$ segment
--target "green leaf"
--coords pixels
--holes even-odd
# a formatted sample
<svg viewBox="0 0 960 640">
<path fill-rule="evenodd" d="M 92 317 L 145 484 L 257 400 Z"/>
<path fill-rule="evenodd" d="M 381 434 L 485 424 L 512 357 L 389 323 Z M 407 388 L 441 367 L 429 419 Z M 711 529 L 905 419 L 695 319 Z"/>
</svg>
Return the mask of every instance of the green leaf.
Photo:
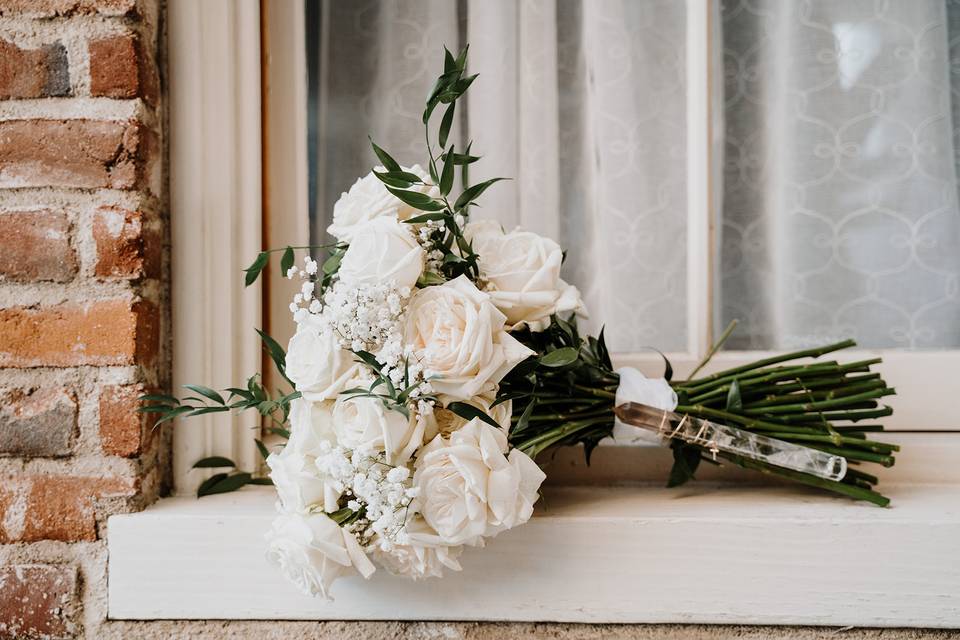
<svg viewBox="0 0 960 640">
<path fill-rule="evenodd" d="M 263 459 L 265 460 L 270 456 L 270 452 L 263 442 L 259 439 L 254 439 L 259 452 Z"/>
<path fill-rule="evenodd" d="M 203 483 L 198 490 L 198 497 L 235 491 L 239 489 L 250 482 L 252 478 L 251 474 L 246 472 L 241 472 L 221 478 L 217 482 L 208 484 L 209 480 Z"/>
<path fill-rule="evenodd" d="M 454 206 L 454 209 L 460 210 L 466 205 L 474 200 L 482 194 L 485 190 L 498 181 L 504 180 L 507 178 L 493 178 L 471 186 L 461 193 Z"/>
<path fill-rule="evenodd" d="M 249 286 L 255 282 L 269 261 L 269 252 L 264 251 L 259 253 L 251 265 L 245 269 L 245 286 Z"/>
<path fill-rule="evenodd" d="M 412 217 L 404 221 L 405 223 L 412 224 L 419 224 L 431 221 L 436 221 L 443 220 L 448 217 L 449 214 L 443 212 L 437 213 L 427 213 Z"/>
<path fill-rule="evenodd" d="M 564 347 L 550 352 L 539 358 L 538 363 L 547 367 L 562 367 L 575 363 L 579 356 L 579 350 L 573 347 Z"/>
<path fill-rule="evenodd" d="M 293 386 L 293 382 L 287 377 L 285 370 L 285 360 L 286 356 L 285 351 L 282 346 L 271 337 L 260 329 L 255 329 L 263 342 L 265 347 L 278 371 L 285 380 Z"/>
<path fill-rule="evenodd" d="M 281 274 L 285 277 L 288 271 L 293 267 L 295 259 L 293 247 L 287 246 L 282 255 L 280 264 Z"/>
<path fill-rule="evenodd" d="M 444 209 L 444 205 L 434 200 L 430 195 L 421 192 L 404 190 L 387 186 L 388 191 L 405 203 L 415 208 L 426 211 L 439 211 Z"/>
<path fill-rule="evenodd" d="M 451 402 L 446 408 L 467 421 L 477 418 L 498 429 L 503 428 L 495 420 L 482 410 L 470 404 L 463 402 Z"/>
<path fill-rule="evenodd" d="M 236 466 L 232 460 L 221 456 L 212 456 L 197 461 L 191 468 L 209 468 L 232 467 Z"/>
<path fill-rule="evenodd" d="M 425 271 L 420 277 L 417 282 L 417 286 L 424 287 L 442 284 L 447 281 L 442 275 L 433 272 Z"/>
<path fill-rule="evenodd" d="M 290 431 L 286 429 L 278 427 L 267 427 L 266 430 L 270 433 L 281 437 L 287 439 L 289 439 L 291 435 Z"/>
<path fill-rule="evenodd" d="M 727 395 L 726 404 L 726 411 L 731 412 L 738 412 L 742 410 L 743 406 L 740 386 L 738 380 L 735 378 L 731 384 Z"/>
<path fill-rule="evenodd" d="M 456 102 L 452 102 L 446 109 L 442 118 L 438 134 L 438 144 L 440 148 L 445 148 L 452 124 L 456 106 Z"/>
<path fill-rule="evenodd" d="M 451 52 L 444 45 L 444 72 L 446 73 L 452 71 L 457 70 L 458 67 L 457 62 L 454 58 Z"/>
<path fill-rule="evenodd" d="M 370 138 L 370 142 L 375 153 L 383 166 L 389 171 L 402 171 L 402 167 L 385 151 L 377 145 Z"/>
<path fill-rule="evenodd" d="M 202 482 L 198 488 L 197 494 L 197 498 L 209 495 L 209 491 L 212 487 L 228 477 L 228 473 L 218 473 L 213 475 L 209 478 Z"/>
<path fill-rule="evenodd" d="M 249 480 L 247 484 L 258 485 L 268 485 L 272 486 L 274 484 L 272 480 L 268 477 L 261 478 L 253 478 Z"/>
<path fill-rule="evenodd" d="M 172 420 L 188 412 L 194 411 L 196 407 L 188 406 L 179 406 L 164 413 L 162 417 L 157 420 L 154 424 L 155 427 L 164 422 Z"/>
<path fill-rule="evenodd" d="M 674 463 L 669 475 L 667 486 L 671 488 L 681 485 L 694 478 L 695 471 L 699 465 L 701 459 L 700 450 L 695 446 L 687 445 L 679 440 L 673 440 L 670 445 L 673 453 Z"/>
<path fill-rule="evenodd" d="M 224 399 L 217 391 L 201 385 L 185 384 L 183 387 L 195 392 L 219 404 L 224 405 L 225 403 Z"/>
<path fill-rule="evenodd" d="M 456 60 L 456 66 L 458 70 L 462 71 L 465 69 L 468 51 L 469 49 L 469 44 L 466 44 L 459 54 Z"/>
<path fill-rule="evenodd" d="M 328 274 L 335 273 L 339 268 L 344 253 L 339 252 L 335 252 L 323 263 L 322 268 L 323 273 Z"/>
<path fill-rule="evenodd" d="M 455 164 L 452 160 L 454 146 L 451 145 L 450 149 L 446 155 L 447 155 L 448 160 L 444 162 L 439 185 L 441 193 L 445 196 L 449 194 L 453 184 Z"/>
<path fill-rule="evenodd" d="M 181 403 L 177 398 L 171 395 L 163 394 L 148 394 L 146 395 L 142 395 L 138 397 L 138 401 L 142 403 L 149 402 L 159 402 L 171 405 L 177 405 Z"/>
</svg>

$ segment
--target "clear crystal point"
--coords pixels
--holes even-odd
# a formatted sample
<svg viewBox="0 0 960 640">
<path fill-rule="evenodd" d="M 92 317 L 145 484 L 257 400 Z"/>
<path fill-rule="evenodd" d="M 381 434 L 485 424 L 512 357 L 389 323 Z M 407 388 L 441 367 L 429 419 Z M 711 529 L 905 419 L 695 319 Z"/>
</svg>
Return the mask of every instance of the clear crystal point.
<svg viewBox="0 0 960 640">
<path fill-rule="evenodd" d="M 664 438 L 677 439 L 700 446 L 715 453 L 724 452 L 837 482 L 844 477 L 847 469 L 846 458 L 808 447 L 753 433 L 743 429 L 683 414 L 660 410 L 643 404 L 629 402 L 614 407 L 615 414 L 622 423 L 656 432 Z"/>
</svg>

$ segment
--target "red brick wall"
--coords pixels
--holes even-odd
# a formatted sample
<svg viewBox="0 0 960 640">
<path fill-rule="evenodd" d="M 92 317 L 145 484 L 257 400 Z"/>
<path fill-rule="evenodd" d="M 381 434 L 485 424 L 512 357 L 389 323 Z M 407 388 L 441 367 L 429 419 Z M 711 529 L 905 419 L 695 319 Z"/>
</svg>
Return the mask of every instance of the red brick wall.
<svg viewBox="0 0 960 640">
<path fill-rule="evenodd" d="M 146 389 L 165 386 L 167 373 L 165 268 L 164 264 L 165 212 L 161 92 L 158 65 L 161 38 L 159 0 L 0 0 L 0 638 L 93 637 L 105 616 L 106 571 L 105 526 L 108 515 L 139 509 L 156 498 L 165 485 L 169 443 L 165 434 L 153 432 L 136 410 L 136 397 Z"/>
</svg>

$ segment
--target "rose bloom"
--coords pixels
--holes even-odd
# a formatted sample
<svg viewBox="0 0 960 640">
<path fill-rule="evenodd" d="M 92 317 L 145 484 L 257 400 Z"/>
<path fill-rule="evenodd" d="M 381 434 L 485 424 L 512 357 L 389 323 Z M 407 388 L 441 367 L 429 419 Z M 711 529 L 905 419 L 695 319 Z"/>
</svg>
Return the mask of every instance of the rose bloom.
<svg viewBox="0 0 960 640">
<path fill-rule="evenodd" d="M 333 407 L 333 427 L 337 443 L 346 449 L 352 450 L 368 448 L 385 453 L 387 465 L 399 465 L 405 463 L 422 444 L 425 424 L 423 419 L 415 415 L 408 418 L 401 413 L 387 408 L 379 398 L 358 396 L 340 396 Z"/>
<path fill-rule="evenodd" d="M 373 545 L 372 558 L 391 574 L 416 580 L 434 577 L 442 577 L 444 568 L 458 571 L 462 569 L 458 559 L 463 550 L 463 546 L 448 546 L 443 544 L 436 533 L 420 517 L 415 517 L 406 525 L 406 530 L 411 539 L 411 544 L 394 545 L 388 550 L 383 549 L 378 545 Z"/>
<path fill-rule="evenodd" d="M 418 290 L 411 298 L 406 311 L 403 342 L 413 347 L 415 355 L 430 378 L 430 383 L 442 401 L 468 400 L 479 395 L 494 393 L 499 382 L 514 366 L 534 353 L 504 330 L 505 317 L 492 303 L 489 296 L 481 291 L 464 275 L 452 281 Z"/>
<path fill-rule="evenodd" d="M 332 331 L 319 325 L 319 318 L 309 313 L 298 325 L 296 333 L 289 342 L 285 362 L 287 375 L 304 398 L 314 401 L 334 399 L 357 373 L 360 365 L 353 354 L 342 349 Z"/>
<path fill-rule="evenodd" d="M 478 263 L 482 276 L 488 284 L 486 288 L 493 302 L 506 316 L 509 330 L 526 326 L 535 331 L 542 331 L 550 324 L 550 315 L 573 312 L 583 313 L 583 305 L 578 288 L 565 282 L 559 277 L 564 254 L 561 247 L 553 240 L 528 231 L 517 229 L 506 234 L 497 222 L 487 220 L 468 223 L 464 232 L 479 257 Z"/>
<path fill-rule="evenodd" d="M 484 538 L 524 523 L 530 518 L 544 474 L 532 459 L 517 449 L 509 450 L 505 433 L 478 419 L 473 419 L 447 439 L 439 436 L 424 447 L 418 455 L 413 482 L 418 491 L 417 510 L 446 545 L 464 544 L 477 545 Z"/>
<path fill-rule="evenodd" d="M 392 281 L 399 288 L 413 288 L 424 269 L 425 253 L 407 225 L 393 217 L 383 216 L 357 226 L 354 232 L 352 242 L 343 256 L 338 274 L 341 282 L 348 284 L 374 284 Z"/>
<path fill-rule="evenodd" d="M 388 191 L 385 185 L 371 172 L 355 182 L 348 192 L 342 194 L 334 206 L 332 223 L 326 231 L 342 242 L 352 243 L 354 232 L 358 225 L 382 216 L 393 217 L 398 220 L 403 221 L 419 213 L 416 209 L 403 202 Z M 440 193 L 438 187 L 431 185 L 414 185 L 409 190 L 427 193 L 433 197 L 439 197 Z M 429 182 L 429 176 L 418 164 L 402 170 L 419 175 L 424 182 Z M 374 169 L 381 172 L 386 171 L 384 167 L 379 166 Z"/>
<path fill-rule="evenodd" d="M 374 573 L 375 568 L 354 536 L 342 528 L 325 514 L 302 514 L 282 513 L 274 521 L 271 529 L 266 536 L 267 544 L 267 560 L 280 569 L 282 573 L 306 595 L 315 596 L 319 595 L 331 600 L 329 593 L 331 585 L 338 577 L 356 572 L 367 578 Z"/>
<path fill-rule="evenodd" d="M 338 507 L 338 502 L 341 492 L 335 489 L 330 482 L 319 473 L 315 465 L 315 459 L 321 452 L 322 442 L 332 443 L 336 437 L 333 427 L 332 402 L 315 403 L 301 398 L 292 400 L 290 412 L 291 436 L 280 453 L 272 453 L 266 460 L 271 470 L 270 475 L 284 509 L 291 512 L 304 512 L 319 504 L 327 511 L 335 511 Z"/>
</svg>

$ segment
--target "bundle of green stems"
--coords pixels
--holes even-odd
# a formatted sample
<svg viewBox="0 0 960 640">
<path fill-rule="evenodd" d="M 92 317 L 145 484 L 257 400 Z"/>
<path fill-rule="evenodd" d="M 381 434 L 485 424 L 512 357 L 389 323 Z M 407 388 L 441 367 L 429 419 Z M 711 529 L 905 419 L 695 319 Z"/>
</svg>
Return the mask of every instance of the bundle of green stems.
<svg viewBox="0 0 960 640">
<path fill-rule="evenodd" d="M 766 358 L 739 366 L 696 377 L 733 330 L 732 324 L 688 379 L 670 382 L 679 397 L 675 413 L 720 423 L 844 457 L 848 463 L 846 475 L 837 482 L 728 453 L 707 450 L 703 445 L 673 440 L 675 464 L 670 484 L 679 484 L 691 478 L 701 459 L 713 463 L 718 456 L 737 465 L 885 506 L 890 500 L 873 490 L 878 478 L 859 469 L 866 463 L 892 467 L 898 446 L 870 439 L 867 435 L 884 429 L 873 420 L 891 415 L 892 409 L 879 403 L 882 398 L 896 393 L 871 366 L 881 363 L 879 357 L 844 363 L 835 360 L 821 361 L 823 356 L 856 346 L 852 339 Z M 588 456 L 599 441 L 611 435 L 614 422 L 614 398 L 619 382 L 601 338 L 580 340 L 574 325 L 553 326 L 542 339 L 530 336 L 543 356 L 507 379 L 500 394 L 514 401 L 512 444 L 534 456 L 554 445 L 584 444 Z M 547 358 L 551 351 L 566 351 L 568 357 Z"/>
</svg>

